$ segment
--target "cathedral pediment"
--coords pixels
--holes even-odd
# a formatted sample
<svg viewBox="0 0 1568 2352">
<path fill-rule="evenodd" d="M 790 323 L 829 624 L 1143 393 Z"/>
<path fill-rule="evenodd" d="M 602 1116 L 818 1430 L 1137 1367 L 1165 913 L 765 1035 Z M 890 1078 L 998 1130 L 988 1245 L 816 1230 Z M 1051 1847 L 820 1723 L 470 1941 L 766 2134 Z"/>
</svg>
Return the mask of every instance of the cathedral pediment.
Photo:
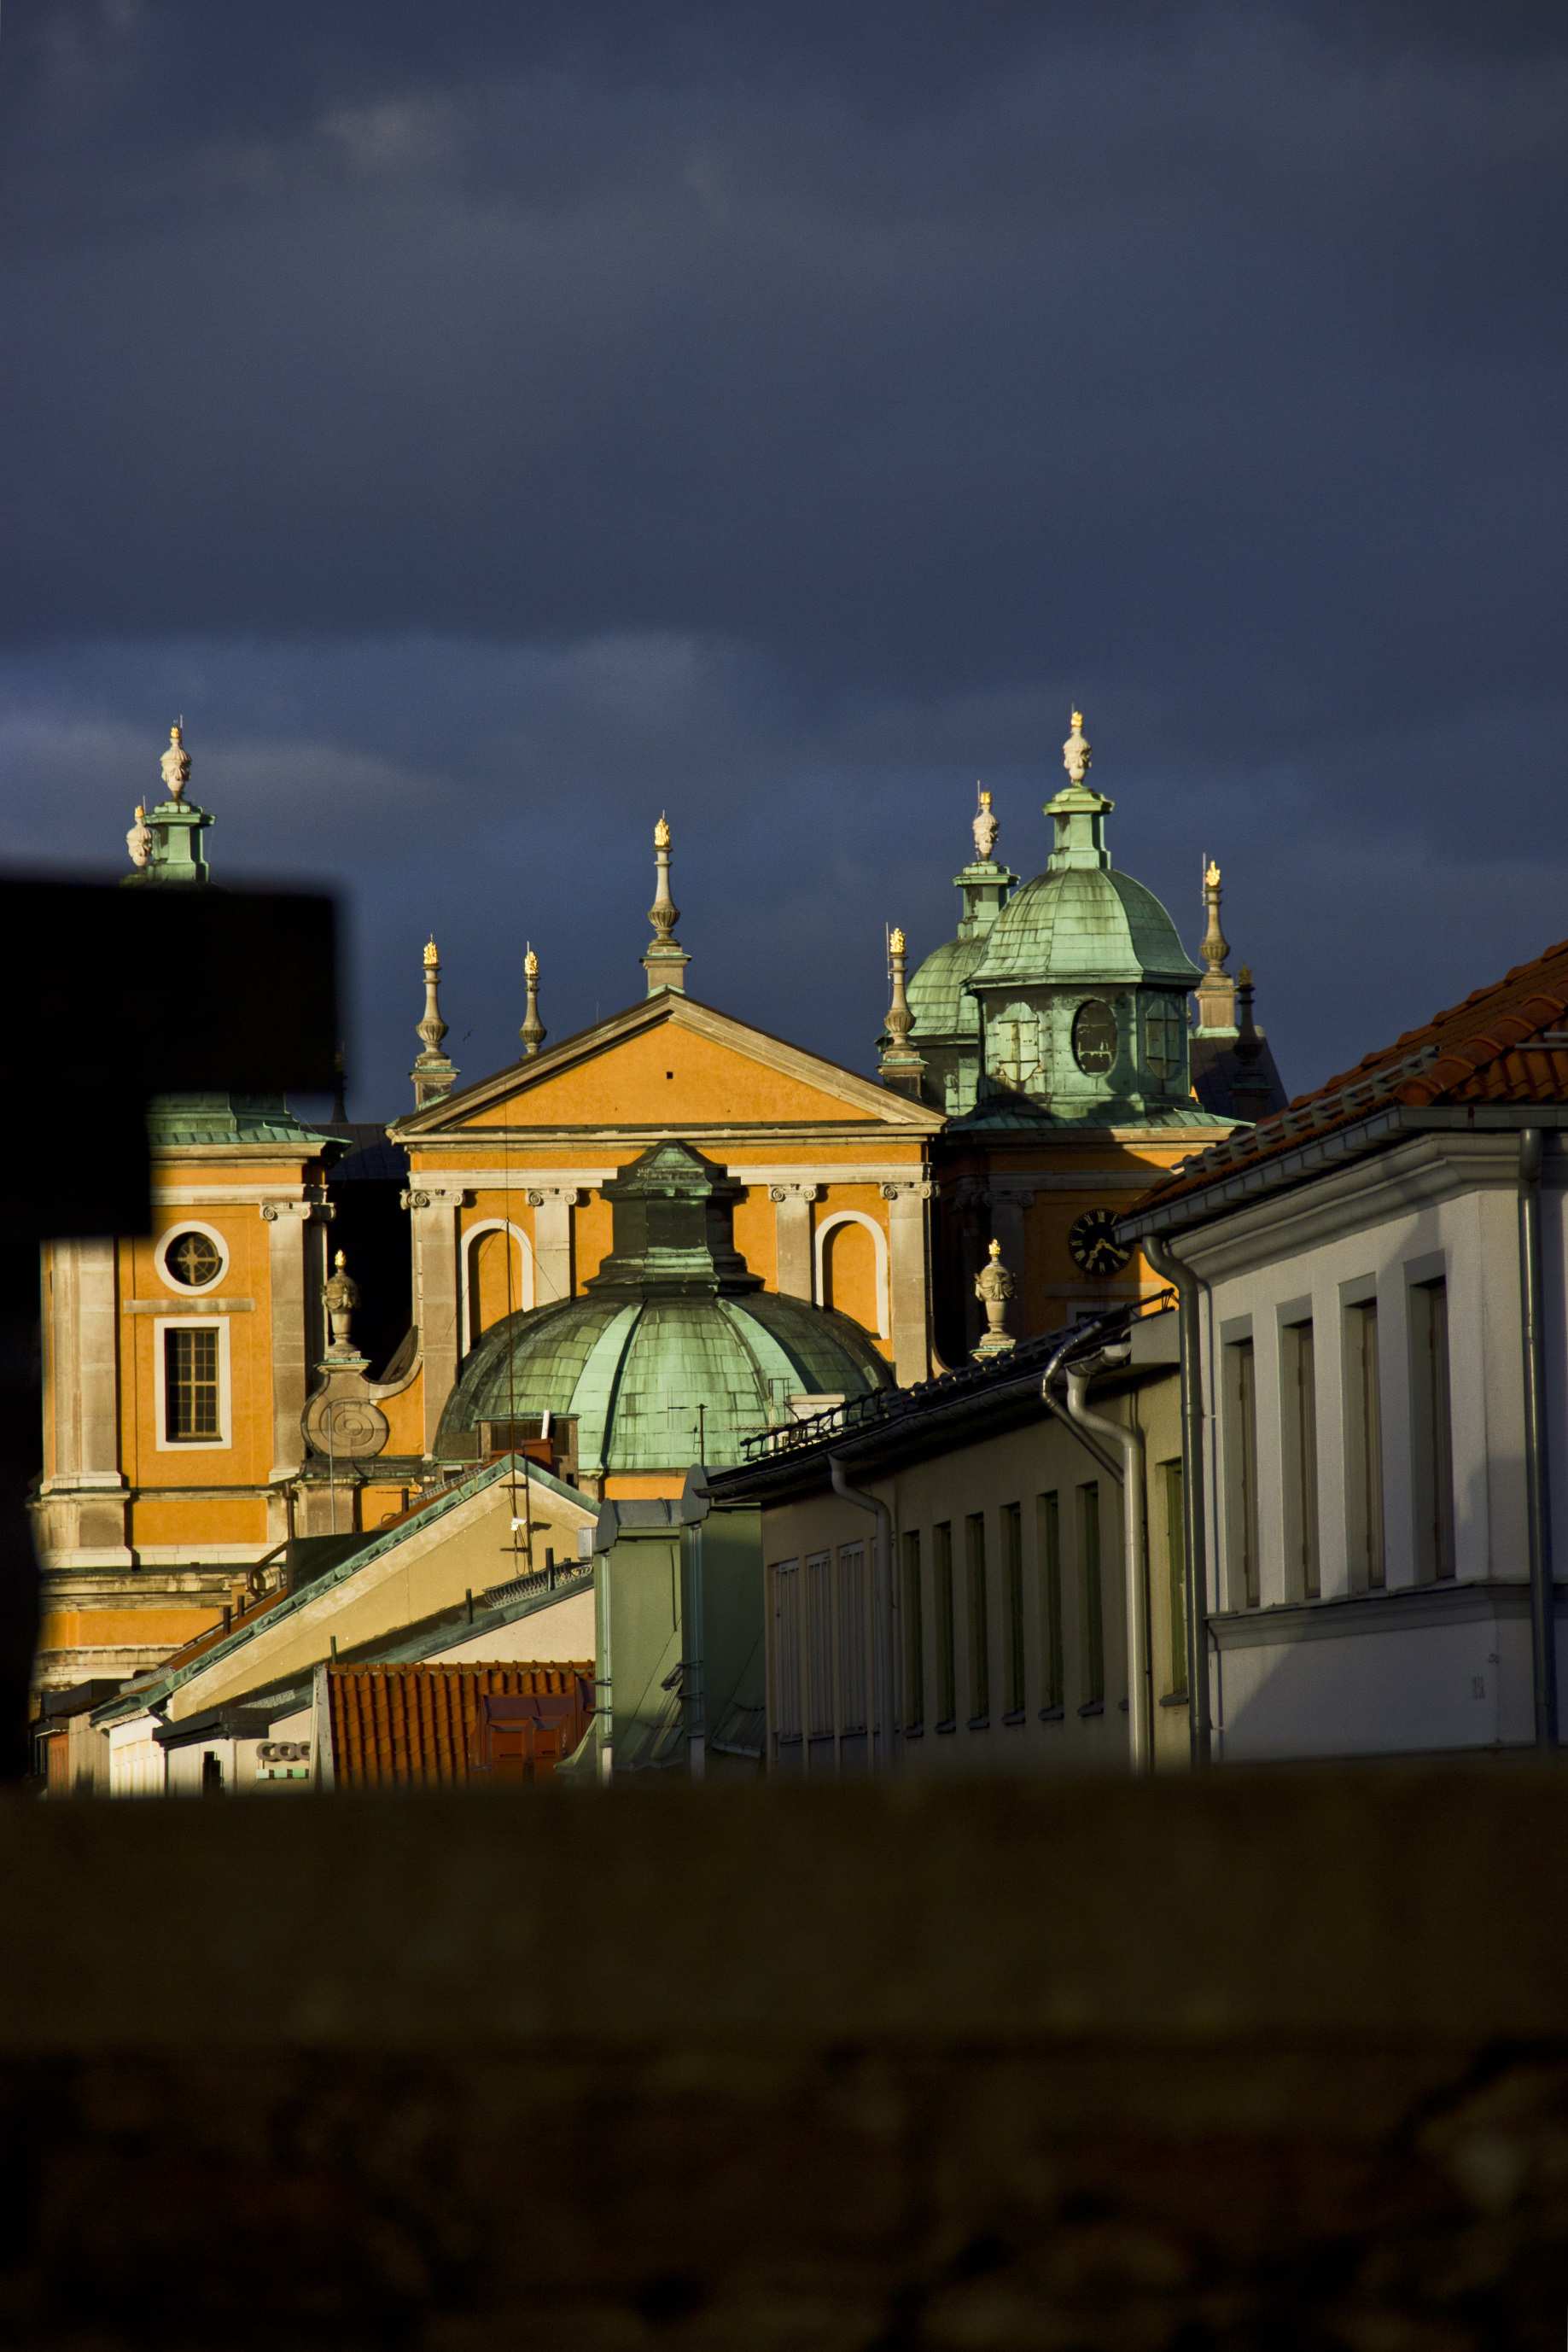
<svg viewBox="0 0 1568 2352">
<path fill-rule="evenodd" d="M 475 1138 L 517 1129 L 608 1133 L 841 1128 L 848 1136 L 878 1128 L 917 1139 L 942 1128 L 942 1114 L 670 989 L 475 1085 L 426 1104 L 390 1130 L 395 1140 L 413 1145 L 466 1134 Z"/>
</svg>

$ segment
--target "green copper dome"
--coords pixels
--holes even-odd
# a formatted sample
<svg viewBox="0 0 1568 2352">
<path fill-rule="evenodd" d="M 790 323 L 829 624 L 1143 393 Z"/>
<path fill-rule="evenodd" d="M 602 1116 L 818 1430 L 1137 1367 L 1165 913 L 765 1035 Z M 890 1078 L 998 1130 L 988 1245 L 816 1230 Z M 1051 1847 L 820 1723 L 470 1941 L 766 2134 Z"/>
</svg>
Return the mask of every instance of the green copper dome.
<svg viewBox="0 0 1568 2352">
<path fill-rule="evenodd" d="M 743 1189 L 687 1147 L 673 1142 L 653 1147 L 603 1189 L 613 1213 L 612 1252 L 580 1297 L 511 1315 L 488 1332 L 470 1357 L 442 1416 L 436 1454 L 463 1452 L 457 1441 L 482 1422 L 543 1413 L 576 1419 L 579 1470 L 587 1475 L 681 1468 L 699 1458 L 699 1407 L 703 1408 L 702 1457 L 716 1466 L 739 1461 L 742 1438 L 788 1417 L 789 1398 L 798 1394 L 858 1395 L 892 1385 L 892 1372 L 867 1333 L 848 1317 L 764 1290 L 733 1249 L 733 1201 Z"/>
<path fill-rule="evenodd" d="M 1171 918 L 1153 893 L 1131 877 L 1110 867 L 1083 866 L 1043 872 L 1017 890 L 1000 912 L 970 977 L 980 986 L 1071 982 L 1135 984 L 1146 979 L 1187 989 L 1198 977 L 1197 969 L 1185 950 Z"/>
<path fill-rule="evenodd" d="M 956 937 L 932 951 L 907 982 L 907 999 L 916 1035 L 978 1034 L 978 1009 L 975 999 L 965 992 L 965 984 L 986 952 L 985 940 Z"/>
</svg>

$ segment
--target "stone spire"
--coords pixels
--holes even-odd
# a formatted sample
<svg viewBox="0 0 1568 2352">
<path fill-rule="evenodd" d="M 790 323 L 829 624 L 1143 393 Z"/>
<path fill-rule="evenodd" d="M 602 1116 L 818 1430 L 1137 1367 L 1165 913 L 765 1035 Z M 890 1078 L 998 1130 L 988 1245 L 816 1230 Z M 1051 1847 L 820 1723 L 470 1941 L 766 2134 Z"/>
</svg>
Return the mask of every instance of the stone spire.
<svg viewBox="0 0 1568 2352">
<path fill-rule="evenodd" d="M 926 1064 L 910 1042 L 913 1020 L 906 995 L 906 940 L 903 929 L 894 925 L 886 935 L 891 987 L 891 1001 L 884 1025 L 884 1039 L 878 1071 L 880 1081 L 891 1089 L 918 1098 Z"/>
<path fill-rule="evenodd" d="M 202 834 L 214 822 L 210 814 L 184 798 L 193 762 L 183 740 L 183 726 L 177 723 L 171 727 L 169 746 L 161 758 L 161 772 L 164 798 L 152 806 L 137 805 L 135 821 L 125 840 L 134 871 L 122 878 L 126 886 L 206 886 L 212 877 L 202 849 Z"/>
<path fill-rule="evenodd" d="M 1195 992 L 1197 1007 L 1199 1034 L 1234 1034 L 1237 1027 L 1237 983 L 1223 968 L 1230 949 L 1220 922 L 1221 873 L 1218 864 L 1206 858 L 1203 870 L 1203 898 L 1206 912 L 1206 929 L 1200 950 L 1205 968 Z"/>
<path fill-rule="evenodd" d="M 1017 1343 L 1005 1328 L 1008 1306 L 1016 1294 L 1016 1282 L 1013 1274 L 1001 1264 L 1000 1243 L 993 1237 L 988 1245 L 988 1264 L 975 1278 L 975 1295 L 984 1305 L 988 1328 L 972 1354 L 981 1361 L 1009 1352 Z"/>
<path fill-rule="evenodd" d="M 1075 709 L 1071 713 L 1071 730 L 1062 747 L 1064 767 L 1070 782 L 1045 807 L 1056 828 L 1056 838 L 1048 865 L 1053 872 L 1076 867 L 1106 869 L 1113 864 L 1104 842 L 1104 821 L 1115 804 L 1086 782 L 1092 760 L 1092 748 L 1083 731 L 1083 712 Z"/>
<path fill-rule="evenodd" d="M 1252 970 L 1243 965 L 1238 975 L 1236 988 L 1238 1009 L 1235 1076 L 1231 1085 L 1231 1097 L 1236 1117 L 1255 1122 L 1270 1116 L 1276 1104 L 1265 1062 L 1262 1033 L 1256 1027 L 1253 1007 L 1255 991 Z"/>
<path fill-rule="evenodd" d="M 649 995 L 664 986 L 684 991 L 685 969 L 690 958 L 674 937 L 679 911 L 671 896 L 669 877 L 672 835 L 667 816 L 662 814 L 654 829 L 653 839 L 657 873 L 656 892 L 648 914 L 654 931 L 642 961 L 648 977 Z"/>
<path fill-rule="evenodd" d="M 526 1016 L 519 1032 L 526 1056 L 531 1057 L 537 1055 L 548 1033 L 539 1016 L 538 1001 L 538 960 L 530 944 L 526 949 L 524 969 L 527 1001 Z"/>
<path fill-rule="evenodd" d="M 448 1030 L 441 1015 L 439 1003 L 440 960 L 437 946 L 432 935 L 423 951 L 423 963 L 426 1010 L 415 1032 L 424 1043 L 410 1074 L 418 1108 L 450 1093 L 457 1075 L 456 1068 L 441 1049 Z"/>
</svg>

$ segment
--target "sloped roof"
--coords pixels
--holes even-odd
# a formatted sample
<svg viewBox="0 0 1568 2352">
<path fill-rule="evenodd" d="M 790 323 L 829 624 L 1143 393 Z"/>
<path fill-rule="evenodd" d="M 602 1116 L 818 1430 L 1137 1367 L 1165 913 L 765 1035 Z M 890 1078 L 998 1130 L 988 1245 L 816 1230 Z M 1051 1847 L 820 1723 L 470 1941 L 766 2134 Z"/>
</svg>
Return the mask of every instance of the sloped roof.
<svg viewBox="0 0 1568 2352">
<path fill-rule="evenodd" d="M 1187 1160 L 1139 1203 L 1135 1218 L 1159 1223 L 1158 1211 L 1233 1175 L 1269 1165 L 1307 1143 L 1355 1126 L 1379 1113 L 1473 1105 L 1568 1105 L 1568 944 L 1565 940 L 1367 1055 L 1351 1069 L 1291 1101 L 1282 1111 Z"/>
<path fill-rule="evenodd" d="M 334 1776 L 339 1786 L 379 1787 L 412 1783 L 459 1783 L 483 1769 L 482 1748 L 486 1699 L 556 1701 L 555 1712 L 568 1717 L 578 1738 L 592 1706 L 592 1661 L 559 1664 L 331 1664 L 326 1671 Z"/>
</svg>

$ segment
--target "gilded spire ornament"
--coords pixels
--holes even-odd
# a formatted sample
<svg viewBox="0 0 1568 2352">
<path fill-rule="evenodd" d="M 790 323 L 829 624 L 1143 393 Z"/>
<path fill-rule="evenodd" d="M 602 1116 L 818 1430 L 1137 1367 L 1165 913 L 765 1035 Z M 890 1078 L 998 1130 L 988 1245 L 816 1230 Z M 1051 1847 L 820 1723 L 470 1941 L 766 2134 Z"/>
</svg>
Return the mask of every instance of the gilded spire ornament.
<svg viewBox="0 0 1568 2352">
<path fill-rule="evenodd" d="M 680 914 L 670 891 L 672 831 L 666 814 L 662 814 L 653 832 L 657 874 L 654 900 L 648 912 L 653 933 L 643 960 L 650 995 L 662 987 L 685 989 L 685 972 L 689 958 L 674 935 Z"/>
<path fill-rule="evenodd" d="M 439 986 L 442 970 L 438 948 L 432 934 L 423 951 L 422 964 L 425 995 L 424 1014 L 415 1029 L 423 1044 L 411 1072 L 417 1108 L 451 1092 L 457 1069 L 441 1049 L 449 1030 L 440 1013 Z"/>
<path fill-rule="evenodd" d="M 1083 713 L 1075 708 L 1071 714 L 1071 731 L 1063 745 L 1063 764 L 1071 783 L 1080 786 L 1084 783 L 1088 769 L 1092 763 L 1092 746 L 1083 733 Z"/>
<path fill-rule="evenodd" d="M 161 769 L 167 799 L 177 804 L 181 803 L 191 772 L 192 761 L 190 754 L 184 746 L 182 724 L 176 723 L 171 727 L 169 747 L 162 756 Z"/>
<path fill-rule="evenodd" d="M 537 1055 L 548 1033 L 539 1017 L 538 1001 L 538 960 L 530 944 L 527 947 L 524 961 L 524 972 L 527 1001 L 526 1016 L 519 1032 L 526 1057 Z"/>
<path fill-rule="evenodd" d="M 886 940 L 892 1001 L 884 1022 L 884 1041 L 879 1066 L 879 1078 L 886 1087 L 919 1098 L 925 1063 L 910 1041 L 915 1020 L 907 1001 L 905 971 L 907 946 L 904 931 L 896 925 L 888 929 Z"/>
<path fill-rule="evenodd" d="M 995 846 L 999 827 L 992 808 L 992 793 L 977 782 L 977 812 L 972 826 L 977 863 L 988 864 L 993 862 Z"/>
<path fill-rule="evenodd" d="M 1207 927 L 1199 948 L 1205 966 L 1194 993 L 1197 1001 L 1198 1034 L 1230 1034 L 1237 1027 L 1237 983 L 1223 966 L 1230 950 L 1220 921 L 1221 871 L 1217 862 L 1206 857 L 1203 862 L 1202 888 Z"/>
</svg>

